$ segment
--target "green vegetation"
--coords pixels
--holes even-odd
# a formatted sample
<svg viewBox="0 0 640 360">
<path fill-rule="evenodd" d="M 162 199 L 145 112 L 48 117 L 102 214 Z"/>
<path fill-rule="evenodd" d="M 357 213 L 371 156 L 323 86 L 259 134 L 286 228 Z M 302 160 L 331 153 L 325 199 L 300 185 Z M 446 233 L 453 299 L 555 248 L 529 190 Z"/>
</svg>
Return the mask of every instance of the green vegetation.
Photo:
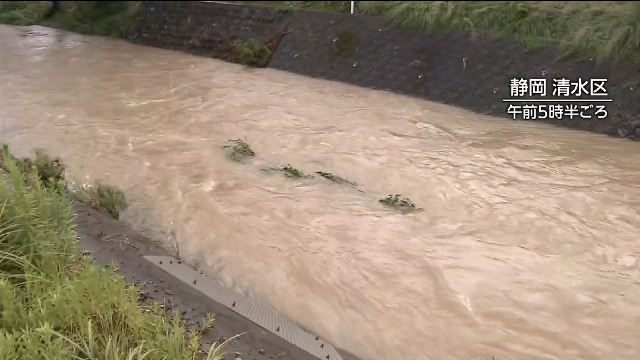
<svg viewBox="0 0 640 360">
<path fill-rule="evenodd" d="M 236 139 L 232 140 L 229 140 L 227 144 L 222 147 L 227 150 L 227 153 L 230 158 L 236 161 L 241 161 L 249 157 L 254 157 L 255 153 L 250 147 L 247 142 L 240 139 Z"/>
<path fill-rule="evenodd" d="M 356 13 L 368 15 L 383 15 L 396 25 L 420 29 L 427 32 L 448 31 L 469 31 L 476 35 L 486 34 L 520 40 L 533 49 L 546 45 L 559 45 L 566 56 L 574 56 L 582 58 L 640 60 L 640 2 L 605 1 L 423 1 L 369 1 L 356 3 Z M 251 2 L 283 9 L 299 10 L 304 9 L 345 12 L 350 11 L 350 2 L 340 1 L 306 2 L 278 1 Z"/>
<path fill-rule="evenodd" d="M 32 168 L 35 167 L 40 180 L 46 184 L 52 179 L 56 182 L 62 180 L 64 176 L 65 166 L 59 158 L 52 158 L 46 154 L 43 150 L 35 150 L 35 159 L 27 158 L 15 158 L 11 155 L 6 144 L 0 152 L 1 161 L 0 166 L 4 171 L 8 171 L 10 162 L 8 161 L 13 160 L 20 171 L 24 174 L 30 173 Z"/>
<path fill-rule="evenodd" d="M 81 202 L 97 209 L 103 209 L 115 219 L 119 219 L 120 212 L 128 207 L 128 204 L 124 193 L 119 189 L 110 185 L 99 183 L 94 184 L 84 185 L 78 186 L 73 193 L 74 197 Z"/>
<path fill-rule="evenodd" d="M 292 11 L 307 10 L 313 10 L 333 12 L 350 12 L 350 1 L 235 1 L 235 3 L 252 5 L 273 7 L 279 10 L 288 10 Z"/>
<path fill-rule="evenodd" d="M 115 360 L 126 359 L 171 360 L 221 359 L 220 345 L 214 343 L 207 355 L 199 352 L 200 332 L 187 330 L 175 311 L 170 317 L 158 303 L 143 302 L 137 289 L 126 284 L 123 278 L 112 270 L 96 267 L 90 257 L 81 255 L 69 199 L 65 193 L 65 184 L 52 178 L 46 184 L 35 166 L 26 176 L 19 165 L 7 152 L 5 147 L 4 165 L 7 170 L 0 182 L 0 314 L 0 359 L 14 360 L 23 359 L 96 359 Z M 211 318 L 207 317 L 205 324 L 211 327 Z"/>
<path fill-rule="evenodd" d="M 400 195 L 390 195 L 383 199 L 379 200 L 379 202 L 391 208 L 405 212 L 424 210 L 421 208 L 417 208 L 415 204 L 409 199 Z M 246 142 L 239 139 L 234 140 L 230 140 L 228 145 L 225 145 L 224 148 L 228 149 L 230 158 L 236 161 L 247 156 L 254 156 L 255 154 Z M 261 168 L 262 171 L 269 173 L 279 172 L 284 174 L 288 179 L 311 179 L 315 177 L 305 173 L 289 164 L 278 167 L 273 166 Z M 344 185 L 349 185 L 361 192 L 363 192 L 357 188 L 357 184 L 334 174 L 328 172 L 316 171 L 315 174 L 334 183 Z"/>
<path fill-rule="evenodd" d="M 50 18 L 45 18 L 51 7 L 51 2 L 43 1 L 0 1 L 0 23 L 15 25 L 41 25 L 68 30 L 84 34 L 90 34 L 114 37 L 124 38 L 137 19 L 140 2 L 114 1 L 90 1 L 64 2 L 64 10 Z"/>
<path fill-rule="evenodd" d="M 389 207 L 395 208 L 405 212 L 409 211 L 422 210 L 422 208 L 417 208 L 415 204 L 411 200 L 398 194 L 394 195 L 388 195 L 386 198 L 379 200 L 379 202 Z"/>
<path fill-rule="evenodd" d="M 353 182 L 347 180 L 331 173 L 318 171 L 316 174 L 338 184 L 348 184 L 354 186 L 358 185 L 357 184 Z"/>
<path fill-rule="evenodd" d="M 0 167 L 6 174 L 9 170 L 10 164 L 15 163 L 17 168 L 22 175 L 23 180 L 27 185 L 34 186 L 31 175 L 34 170 L 39 180 L 46 187 L 52 189 L 58 189 L 57 184 L 64 183 L 64 193 L 71 195 L 75 199 L 97 209 L 101 209 L 105 211 L 113 217 L 117 219 L 121 211 L 127 208 L 128 205 L 124 194 L 121 190 L 109 185 L 99 183 L 84 185 L 77 185 L 72 182 L 65 179 L 65 171 L 66 167 L 60 159 L 51 157 L 41 150 L 37 150 L 34 158 L 16 158 L 11 154 L 7 145 L 3 145 L 3 148 L 0 152 Z"/>
<path fill-rule="evenodd" d="M 259 41 L 251 39 L 247 42 L 241 41 L 233 41 L 232 46 L 239 56 L 239 61 L 241 65 L 256 67 L 266 67 L 271 56 L 271 52 L 265 44 Z"/>
<path fill-rule="evenodd" d="M 291 178 L 313 178 L 313 176 L 304 174 L 304 173 L 288 164 L 287 165 L 281 168 L 280 170 L 284 173 L 286 177 Z"/>
</svg>

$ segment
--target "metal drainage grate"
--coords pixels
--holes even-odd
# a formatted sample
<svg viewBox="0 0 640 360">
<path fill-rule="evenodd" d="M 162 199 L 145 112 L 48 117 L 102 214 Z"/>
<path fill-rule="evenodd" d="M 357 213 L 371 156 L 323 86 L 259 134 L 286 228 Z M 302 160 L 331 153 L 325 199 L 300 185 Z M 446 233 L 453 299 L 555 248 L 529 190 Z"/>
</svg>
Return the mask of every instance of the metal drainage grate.
<svg viewBox="0 0 640 360">
<path fill-rule="evenodd" d="M 219 282 L 200 274 L 196 271 L 171 256 L 145 256 L 144 258 L 173 276 L 214 300 L 282 338 L 290 343 L 295 345 L 318 358 L 324 360 L 343 360 L 335 348 L 323 340 L 301 329 L 297 326 L 277 315 L 273 312 L 258 305 L 251 300 L 230 289 Z"/>
</svg>

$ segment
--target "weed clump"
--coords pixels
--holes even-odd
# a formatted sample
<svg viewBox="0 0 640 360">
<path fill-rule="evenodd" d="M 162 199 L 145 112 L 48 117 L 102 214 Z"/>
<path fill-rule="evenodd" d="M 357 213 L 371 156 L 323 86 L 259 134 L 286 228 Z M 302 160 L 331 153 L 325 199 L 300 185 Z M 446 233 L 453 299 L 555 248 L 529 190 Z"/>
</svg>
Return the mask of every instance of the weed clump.
<svg viewBox="0 0 640 360">
<path fill-rule="evenodd" d="M 29 180 L 29 175 L 34 167 L 39 178 L 45 185 L 49 185 L 51 179 L 55 182 L 63 180 L 66 167 L 59 158 L 52 158 L 42 150 L 36 150 L 35 154 L 35 158 L 15 158 L 10 152 L 8 147 L 5 143 L 0 153 L 2 158 L 0 166 L 5 172 L 9 170 L 9 164 L 11 161 L 15 162 L 21 173 L 25 175 L 25 180 Z"/>
<path fill-rule="evenodd" d="M 394 195 L 388 195 L 386 198 L 379 200 L 379 202 L 389 207 L 395 208 L 400 210 L 404 212 L 411 211 L 422 210 L 422 208 L 417 208 L 416 204 L 409 199 L 398 194 Z"/>
<path fill-rule="evenodd" d="M 244 41 L 234 41 L 232 44 L 233 49 L 238 53 L 240 64 L 253 67 L 266 67 L 271 56 L 271 52 L 265 44 L 259 41 L 253 39 L 246 42 Z"/>
<path fill-rule="evenodd" d="M 227 144 L 222 147 L 226 149 L 229 157 L 236 161 L 241 161 L 249 157 L 254 157 L 255 153 L 250 147 L 247 142 L 240 139 L 236 139 L 232 140 L 229 140 Z"/>
<path fill-rule="evenodd" d="M 338 176 L 331 173 L 318 171 L 316 174 L 333 182 L 340 184 L 348 184 L 353 186 L 357 186 L 358 185 L 354 182 L 349 181 L 343 178 Z"/>
<path fill-rule="evenodd" d="M 86 184 L 78 186 L 73 193 L 79 201 L 95 208 L 104 210 L 115 219 L 119 219 L 120 213 L 128 207 L 128 203 L 124 194 L 121 190 L 113 186 L 100 183 L 94 184 Z"/>
<path fill-rule="evenodd" d="M 34 174 L 42 185 L 50 189 L 71 195 L 75 199 L 94 208 L 103 210 L 118 220 L 121 211 L 127 208 L 127 201 L 123 192 L 119 189 L 113 186 L 99 183 L 87 185 L 75 186 L 72 182 L 67 180 L 65 176 L 66 166 L 59 157 L 51 157 L 42 150 L 37 150 L 34 158 L 17 158 L 12 155 L 8 147 L 5 143 L 1 152 L 0 167 L 3 171 L 5 175 L 10 172 L 10 164 L 15 164 L 17 170 L 22 176 L 22 180 L 29 186 L 36 186 L 31 175 Z M 59 184 L 65 184 L 61 188 Z"/>
<path fill-rule="evenodd" d="M 63 191 L 54 191 L 45 186 L 34 166 L 26 175 L 13 157 L 5 156 L 4 161 L 7 170 L 0 180 L 0 307 L 0 359 L 143 359 L 152 360 L 171 359 L 182 360 L 205 359 L 221 359 L 220 346 L 215 343 L 204 357 L 199 352 L 200 333 L 186 329 L 177 312 L 168 315 L 158 303 L 141 303 L 140 291 L 136 287 L 127 285 L 124 278 L 111 269 L 97 267 L 89 256 L 82 256 L 69 199 Z M 62 181 L 49 181 L 59 190 L 65 187 Z M 211 327 L 211 322 L 208 316 L 204 327 Z"/>
<path fill-rule="evenodd" d="M 563 51 L 563 55 L 589 59 L 594 57 L 598 60 L 617 59 L 640 61 L 640 24 L 637 20 L 640 13 L 640 2 L 602 1 L 510 1 L 506 2 L 482 1 L 370 1 L 359 3 L 358 10 L 368 14 L 386 16 L 393 23 L 401 26 L 416 28 L 429 32 L 448 31 L 467 31 L 479 35 L 488 35 L 513 39 L 523 41 L 531 50 L 548 45 L 559 45 Z"/>
<path fill-rule="evenodd" d="M 286 177 L 291 178 L 313 178 L 313 176 L 304 174 L 304 173 L 288 164 L 287 165 L 281 168 L 281 170 L 285 175 Z"/>
</svg>

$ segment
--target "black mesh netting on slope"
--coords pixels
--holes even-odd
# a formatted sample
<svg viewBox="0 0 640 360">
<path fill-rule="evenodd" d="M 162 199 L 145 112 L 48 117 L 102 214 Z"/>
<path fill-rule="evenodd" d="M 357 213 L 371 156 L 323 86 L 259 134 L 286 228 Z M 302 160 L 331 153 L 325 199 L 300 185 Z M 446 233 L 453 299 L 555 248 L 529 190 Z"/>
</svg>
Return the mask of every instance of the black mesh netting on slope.
<svg viewBox="0 0 640 360">
<path fill-rule="evenodd" d="M 551 47 L 530 53 L 520 42 L 484 37 L 472 39 L 468 34 L 427 34 L 391 26 L 384 18 L 306 11 L 291 13 L 268 8 L 201 2 L 142 2 L 140 18 L 128 39 L 133 42 L 236 62 L 240 59 L 231 46 L 232 41 L 255 39 L 266 43 L 273 52 L 269 67 L 314 77 L 344 82 L 369 88 L 387 90 L 456 106 L 484 114 L 512 118 L 506 111 L 511 104 L 519 111 L 517 118 L 522 119 L 526 104 L 528 113 L 536 109 L 538 120 L 567 127 L 614 135 L 632 135 L 640 114 L 640 95 L 635 88 L 639 80 L 638 66 L 606 63 L 596 66 L 595 61 L 557 60 L 559 52 Z M 607 79 L 606 88 L 611 103 L 596 102 L 570 103 L 552 102 L 553 80 L 562 78 L 572 80 Z M 547 102 L 505 103 L 503 99 L 512 98 L 510 81 L 514 78 L 547 80 Z M 540 109 L 546 109 L 546 116 L 550 117 L 549 105 L 554 111 L 575 107 L 590 119 L 579 116 L 550 119 L 539 119 L 545 116 Z M 603 106 L 607 109 L 607 118 L 597 118 L 603 114 L 597 108 Z"/>
<path fill-rule="evenodd" d="M 283 39 L 269 66 L 309 76 L 340 81 L 370 88 L 387 90 L 461 107 L 484 114 L 513 117 L 506 112 L 510 104 L 514 104 L 516 118 L 536 110 L 536 118 L 550 117 L 549 106 L 557 110 L 559 104 L 565 115 L 560 118 L 540 120 L 567 127 L 614 135 L 635 121 L 640 112 L 640 95 L 635 88 L 638 77 L 638 68 L 630 64 L 602 64 L 596 67 L 595 61 L 557 60 L 559 56 L 557 49 L 547 48 L 533 52 L 529 51 L 519 42 L 483 37 L 472 39 L 468 34 L 426 34 L 390 26 L 384 18 L 313 12 L 300 12 L 293 17 L 289 27 L 290 32 Z M 562 103 L 554 100 L 561 97 L 552 96 L 554 79 L 568 79 L 575 83 L 580 79 L 588 82 L 592 79 L 606 79 L 607 95 L 596 99 L 614 99 L 611 103 L 590 101 Z M 514 78 L 525 79 L 546 79 L 547 102 L 525 102 L 507 103 L 502 100 L 512 98 L 510 81 Z M 597 118 L 603 116 L 602 107 L 606 110 L 607 118 Z M 568 118 L 572 113 L 570 108 L 577 111 L 572 119 Z M 583 95 L 582 100 L 597 98 Z M 589 82 L 586 89 L 591 91 Z"/>
</svg>

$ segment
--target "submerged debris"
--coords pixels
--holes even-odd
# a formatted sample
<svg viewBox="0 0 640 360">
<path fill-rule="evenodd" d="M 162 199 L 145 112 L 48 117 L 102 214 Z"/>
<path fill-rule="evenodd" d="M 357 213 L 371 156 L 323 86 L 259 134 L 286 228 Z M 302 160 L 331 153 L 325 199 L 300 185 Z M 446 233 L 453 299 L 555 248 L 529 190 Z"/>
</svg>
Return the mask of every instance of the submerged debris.
<svg viewBox="0 0 640 360">
<path fill-rule="evenodd" d="M 287 166 L 282 167 L 280 171 L 284 172 L 285 176 L 291 178 L 313 178 L 313 176 L 304 174 L 304 173 L 288 164 L 287 165 Z"/>
<path fill-rule="evenodd" d="M 254 157 L 255 153 L 246 142 L 240 139 L 235 139 L 233 140 L 229 140 L 227 144 L 222 147 L 228 151 L 229 157 L 236 161 L 240 161 L 248 157 Z"/>
<path fill-rule="evenodd" d="M 423 210 L 422 208 L 418 208 L 415 203 L 414 203 L 409 199 L 405 197 L 401 197 L 400 193 L 395 195 L 388 195 L 386 198 L 379 200 L 379 202 L 389 207 L 395 208 L 400 210 L 404 212 L 413 211 Z"/>
<path fill-rule="evenodd" d="M 289 164 L 285 165 L 287 166 L 273 167 L 269 167 L 261 168 L 262 171 L 271 173 L 272 172 L 282 172 L 288 178 L 313 178 L 313 176 L 312 175 L 308 175 L 293 167 Z"/>
<path fill-rule="evenodd" d="M 353 186 L 357 186 L 358 185 L 354 182 L 349 181 L 343 178 L 338 176 L 331 173 L 319 171 L 315 173 L 333 182 L 341 184 L 348 184 Z"/>
</svg>

